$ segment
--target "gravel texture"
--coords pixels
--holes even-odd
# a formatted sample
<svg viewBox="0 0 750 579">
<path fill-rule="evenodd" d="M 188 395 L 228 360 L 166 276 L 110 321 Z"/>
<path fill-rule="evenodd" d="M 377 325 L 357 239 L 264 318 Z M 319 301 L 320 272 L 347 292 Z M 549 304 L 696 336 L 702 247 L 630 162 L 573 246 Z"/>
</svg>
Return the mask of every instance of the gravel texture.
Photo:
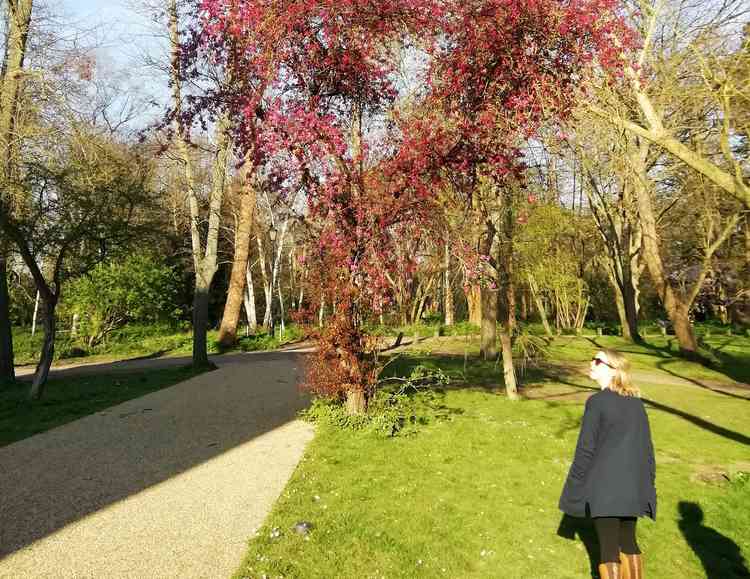
<svg viewBox="0 0 750 579">
<path fill-rule="evenodd" d="M 219 369 L 18 442 L 0 449 L 0 578 L 218 578 L 230 576 L 240 565 L 248 541 L 282 490 L 314 434 L 311 426 L 294 418 L 307 401 L 297 388 L 303 360 L 298 351 L 214 357 Z"/>
</svg>

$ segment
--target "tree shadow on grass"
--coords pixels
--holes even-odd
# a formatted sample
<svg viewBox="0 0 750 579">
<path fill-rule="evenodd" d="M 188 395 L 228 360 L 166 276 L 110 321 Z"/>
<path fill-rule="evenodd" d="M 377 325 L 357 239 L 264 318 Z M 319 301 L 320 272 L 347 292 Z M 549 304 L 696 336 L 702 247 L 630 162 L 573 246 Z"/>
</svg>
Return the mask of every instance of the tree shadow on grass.
<svg viewBox="0 0 750 579">
<path fill-rule="evenodd" d="M 743 400 L 750 400 L 750 396 L 745 396 L 726 391 L 706 380 L 699 380 L 679 373 L 669 368 L 667 364 L 676 360 L 691 361 L 723 374 L 728 378 L 743 385 L 750 382 L 750 362 L 747 358 L 739 357 L 723 351 L 727 344 L 717 348 L 704 343 L 701 347 L 710 353 L 714 360 L 702 355 L 697 360 L 682 356 L 679 351 L 672 350 L 672 342 L 670 338 L 666 347 L 660 347 L 645 341 L 640 341 L 637 345 L 649 351 L 650 355 L 661 359 L 655 364 L 658 369 L 672 376 L 689 382 L 703 389 L 725 396 Z M 624 354 L 630 353 L 643 356 L 645 352 L 619 348 L 618 351 Z M 593 338 L 587 337 L 588 341 L 597 348 L 605 348 Z"/>
<path fill-rule="evenodd" d="M 464 356 L 439 355 L 426 358 L 404 356 L 388 367 L 388 376 L 404 376 L 409 374 L 412 368 L 420 364 L 441 369 L 455 381 L 452 388 L 481 390 L 494 392 L 502 388 L 500 370 L 494 372 L 494 363 L 473 358 L 464 366 Z M 561 399 L 588 392 L 598 392 L 598 388 L 579 384 L 571 381 L 580 371 L 574 368 L 559 365 L 531 368 L 527 371 L 526 382 L 539 384 L 552 383 L 561 384 L 574 388 L 572 392 L 555 393 L 544 402 L 557 407 Z M 648 398 L 642 397 L 643 402 L 651 407 L 681 418 L 700 428 L 744 445 L 750 446 L 750 437 L 741 433 L 726 428 L 684 411 L 661 403 Z M 533 396 L 534 399 L 542 399 L 542 396 Z M 571 423 L 568 429 L 574 428 Z M 591 339 L 592 343 L 596 344 L 595 340 Z"/>
<path fill-rule="evenodd" d="M 590 564 L 590 577 L 595 578 L 599 577 L 597 569 L 599 562 L 599 545 L 597 535 L 591 519 L 585 518 L 579 518 L 564 514 L 558 526 L 557 535 L 566 539 L 575 541 L 576 538 L 582 542 L 587 552 Z"/>
<path fill-rule="evenodd" d="M 738 432 L 731 430 L 679 409 L 660 403 L 648 398 L 641 397 L 641 400 L 648 406 L 679 417 L 689 422 L 698 427 L 720 436 L 744 445 L 750 446 L 750 437 Z M 578 389 L 583 390 L 598 391 L 598 388 L 583 386 L 569 382 L 561 382 Z M 553 402 L 547 402 L 548 404 L 557 405 Z"/>
<path fill-rule="evenodd" d="M 680 516 L 678 525 L 685 539 L 701 561 L 708 579 L 730 579 L 750 577 L 750 573 L 739 547 L 734 541 L 703 523 L 704 515 L 700 506 L 694 502 L 681 501 L 678 505 Z"/>
</svg>

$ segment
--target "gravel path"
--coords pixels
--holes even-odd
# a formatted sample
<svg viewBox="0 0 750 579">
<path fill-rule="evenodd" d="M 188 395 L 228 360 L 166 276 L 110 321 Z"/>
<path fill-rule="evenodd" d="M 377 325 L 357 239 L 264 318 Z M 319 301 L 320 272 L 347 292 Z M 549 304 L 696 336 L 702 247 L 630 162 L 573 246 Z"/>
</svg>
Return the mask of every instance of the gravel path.
<svg viewBox="0 0 750 579">
<path fill-rule="evenodd" d="M 302 360 L 299 352 L 268 353 L 213 357 L 219 369 L 0 449 L 0 578 L 228 578 L 238 568 L 250 537 L 264 519 L 295 468 L 313 434 L 311 426 L 295 419 L 296 413 L 307 402 L 297 389 Z"/>
</svg>

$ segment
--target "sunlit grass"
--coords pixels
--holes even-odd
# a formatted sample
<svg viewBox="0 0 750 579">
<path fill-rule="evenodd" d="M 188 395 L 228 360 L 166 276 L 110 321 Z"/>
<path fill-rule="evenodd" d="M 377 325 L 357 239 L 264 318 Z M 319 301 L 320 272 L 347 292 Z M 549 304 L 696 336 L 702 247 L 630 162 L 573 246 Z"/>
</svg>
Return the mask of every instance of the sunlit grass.
<svg viewBox="0 0 750 579">
<path fill-rule="evenodd" d="M 142 357 L 177 356 L 189 356 L 192 352 L 192 332 L 187 330 L 171 326 L 155 325 L 148 326 L 130 325 L 112 333 L 104 343 L 90 348 L 82 341 L 63 333 L 59 334 L 56 346 L 55 360 L 59 363 L 84 361 L 88 363 Z M 213 330 L 208 332 L 207 347 L 209 355 L 234 351 L 249 351 L 273 349 L 301 338 L 301 332 L 294 324 L 286 328 L 285 336 L 272 336 L 264 332 L 260 332 L 254 335 L 245 336 L 241 328 L 237 342 L 232 348 L 222 349 L 218 343 L 218 331 Z M 15 328 L 14 333 L 15 361 L 17 365 L 37 363 L 44 335 L 39 331 L 32 337 L 29 328 Z"/>
<path fill-rule="evenodd" d="M 547 366 L 527 372 L 527 393 L 536 398 L 513 403 L 498 388 L 501 369 L 475 358 L 477 343 L 461 339 L 425 340 L 388 367 L 388 372 L 404 375 L 416 364 L 438 366 L 454 377 L 454 387 L 445 390 L 442 403 L 453 410 L 447 420 L 434 421 L 413 436 L 388 439 L 322 427 L 277 505 L 250 545 L 246 558 L 235 577 L 429 577 L 568 578 L 590 577 L 591 561 L 581 536 L 588 537 L 588 548 L 595 552 L 590 528 L 582 527 L 572 539 L 557 535 L 562 518 L 556 504 L 573 453 L 585 397 L 593 386 L 578 369 L 589 360 L 596 345 L 582 339 L 555 339 Z M 650 577 L 741 577 L 750 560 L 750 485 L 742 472 L 750 471 L 750 402 L 698 387 L 676 384 L 661 367 L 694 379 L 706 375 L 729 382 L 728 376 L 670 356 L 666 341 L 631 348 L 618 338 L 606 336 L 597 343 L 629 350 L 647 403 L 657 455 L 658 522 L 642 521 L 638 533 Z M 681 519 L 679 504 L 703 511 L 704 522 Z M 291 530 L 298 521 L 309 521 L 316 527 L 307 537 Z M 739 346 L 734 353 L 747 372 L 749 350 Z"/>
</svg>

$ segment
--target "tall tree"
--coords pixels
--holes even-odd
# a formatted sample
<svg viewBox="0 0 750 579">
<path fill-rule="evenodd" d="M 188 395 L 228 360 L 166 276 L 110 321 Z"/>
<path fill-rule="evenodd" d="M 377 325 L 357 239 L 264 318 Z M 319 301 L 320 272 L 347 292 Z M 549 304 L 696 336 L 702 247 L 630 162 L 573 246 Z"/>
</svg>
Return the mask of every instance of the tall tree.
<svg viewBox="0 0 750 579">
<path fill-rule="evenodd" d="M 227 183 L 232 142 L 229 132 L 230 124 L 226 115 L 221 115 L 215 125 L 215 149 L 211 170 L 211 178 L 207 217 L 204 221 L 200 208 L 199 187 L 190 146 L 190 124 L 193 118 L 189 111 L 183 111 L 183 83 L 185 76 L 182 39 L 180 32 L 180 17 L 176 0 L 170 0 L 168 7 L 171 55 L 170 81 L 172 88 L 172 116 L 174 120 L 174 138 L 184 169 L 186 193 L 189 208 L 191 244 L 195 277 L 193 305 L 193 341 L 192 360 L 195 367 L 210 367 L 207 348 L 208 311 L 210 288 L 218 266 L 218 244 L 222 204 Z"/>
<path fill-rule="evenodd" d="M 373 371 L 366 358 L 362 322 L 388 287 L 383 271 L 392 266 L 392 236 L 434 219 L 435 192 L 448 172 L 468 184 L 466 190 L 472 192 L 480 177 L 491 177 L 497 182 L 520 171 L 518 141 L 533 133 L 550 112 L 564 115 L 569 108 L 578 70 L 596 55 L 605 66 L 616 66 L 623 48 L 632 38 L 614 12 L 615 3 L 609 0 L 564 4 L 551 0 L 484 0 L 473 2 L 418 0 L 356 0 L 342 4 L 323 1 L 265 3 L 252 1 L 211 0 L 203 2 L 201 15 L 206 44 L 232 55 L 231 43 L 248 36 L 254 40 L 243 57 L 230 60 L 237 77 L 253 73 L 257 49 L 266 47 L 265 38 L 280 61 L 274 86 L 279 97 L 268 115 L 276 121 L 275 136 L 265 145 L 283 164 L 281 186 L 302 186 L 308 195 L 311 220 L 318 220 L 313 262 L 317 261 L 329 291 L 324 300 L 334 302 L 336 314 L 319 350 L 321 380 L 348 399 L 352 409 L 361 411 L 373 386 Z M 396 101 L 394 46 L 424 50 L 430 70 L 422 92 L 426 102 L 421 115 L 391 116 L 379 140 L 367 133 L 368 124 L 385 117 Z M 251 119 L 257 110 L 247 106 L 242 113 Z"/>
<path fill-rule="evenodd" d="M 696 16 L 686 2 L 677 2 L 672 6 L 662 0 L 641 0 L 639 4 L 637 23 L 643 39 L 636 61 L 624 68 L 627 86 L 639 112 L 637 116 L 623 115 L 594 101 L 590 101 L 590 110 L 599 116 L 662 149 L 705 177 L 730 196 L 750 209 L 750 180 L 747 174 L 745 153 L 732 146 L 732 140 L 747 131 L 746 121 L 739 110 L 748 100 L 747 62 L 750 58 L 750 52 L 747 48 L 748 36 L 744 38 L 744 47 L 732 55 L 727 54 L 728 38 L 727 26 L 733 23 L 736 27 L 747 15 L 746 4 L 740 0 L 732 0 L 707 7 L 705 15 Z M 682 99 L 697 90 L 704 92 L 713 103 L 711 114 L 717 119 L 718 155 L 710 155 L 686 139 L 691 133 L 690 128 L 673 124 L 674 112 L 692 99 Z M 684 78 L 698 75 L 704 83 L 681 88 L 680 84 Z"/>
<path fill-rule="evenodd" d="M 235 198 L 239 198 L 237 205 L 236 224 L 234 242 L 234 256 L 231 271 L 228 292 L 218 338 L 219 343 L 224 346 L 229 346 L 235 342 L 241 310 L 245 296 L 245 290 L 248 272 L 248 263 L 250 252 L 251 232 L 256 202 L 256 190 L 253 182 L 248 182 L 246 172 L 241 170 Z"/>
<path fill-rule="evenodd" d="M 680 287 L 669 275 L 664 263 L 657 225 L 657 217 L 654 209 L 652 180 L 649 178 L 646 164 L 650 143 L 645 139 L 634 137 L 635 143 L 628 158 L 633 176 L 633 183 L 643 235 L 643 244 L 644 258 L 655 287 L 674 328 L 681 350 L 689 356 L 697 355 L 698 345 L 690 318 L 690 310 L 710 269 L 713 256 L 716 252 L 734 231 L 741 217 L 741 212 L 735 211 L 725 219 L 717 218 L 708 211 L 702 216 L 707 222 L 699 269 L 696 279 L 687 287 Z"/>
<path fill-rule="evenodd" d="M 44 331 L 44 343 L 29 394 L 32 400 L 42 396 L 54 354 L 57 327 L 55 314 L 66 279 L 84 274 L 111 252 L 120 249 L 143 234 L 144 214 L 148 214 L 148 195 L 149 166 L 135 150 L 107 140 L 89 128 L 75 127 L 71 135 L 54 149 L 44 162 L 26 162 L 23 168 L 24 201 L 12 215 L 0 214 L 0 229 L 11 239 L 31 273 L 40 296 L 40 315 Z"/>
<path fill-rule="evenodd" d="M 564 4 L 556 2 L 479 0 L 450 4 L 450 18 L 441 23 L 441 34 L 446 38 L 435 44 L 430 74 L 433 122 L 445 127 L 449 148 L 443 150 L 442 164 L 452 173 L 456 188 L 464 197 L 468 211 L 475 213 L 474 221 L 481 226 L 476 237 L 475 249 L 488 257 L 495 286 L 503 285 L 502 297 L 506 316 L 512 315 L 512 256 L 492 252 L 496 244 L 503 253 L 512 251 L 512 231 L 506 223 L 513 210 L 512 196 L 508 194 L 514 183 L 523 181 L 524 173 L 520 144 L 537 133 L 542 125 L 568 114 L 574 102 L 576 80 L 581 69 L 594 57 L 606 69 L 619 68 L 622 52 L 633 45 L 633 33 L 615 13 L 613 2 Z M 495 356 L 498 292 L 485 285 L 482 289 L 482 350 L 485 356 Z M 504 356 L 511 365 L 509 348 L 504 348 Z"/>
<path fill-rule="evenodd" d="M 590 211 L 603 242 L 605 250 L 603 262 L 614 293 L 623 339 L 637 342 L 641 340 L 638 327 L 640 277 L 645 264 L 642 258 L 642 229 L 633 192 L 632 176 L 626 160 L 631 142 L 625 134 L 608 132 L 606 122 L 593 118 L 579 121 L 575 133 L 581 136 L 570 147 L 577 165 L 581 173 L 582 187 L 588 199 Z M 653 157 L 646 162 L 653 163 Z"/>
<path fill-rule="evenodd" d="M 32 12 L 32 0 L 9 0 L 5 3 L 5 49 L 0 80 L 0 216 L 7 215 L 12 211 L 13 201 L 13 186 L 11 182 L 15 171 L 15 153 L 16 149 L 14 125 L 20 98 L 21 85 L 23 81 L 23 70 Z M 1 239 L 0 244 L 0 383 L 14 380 L 14 360 L 9 298 L 7 280 L 9 246 L 6 239 Z"/>
</svg>

